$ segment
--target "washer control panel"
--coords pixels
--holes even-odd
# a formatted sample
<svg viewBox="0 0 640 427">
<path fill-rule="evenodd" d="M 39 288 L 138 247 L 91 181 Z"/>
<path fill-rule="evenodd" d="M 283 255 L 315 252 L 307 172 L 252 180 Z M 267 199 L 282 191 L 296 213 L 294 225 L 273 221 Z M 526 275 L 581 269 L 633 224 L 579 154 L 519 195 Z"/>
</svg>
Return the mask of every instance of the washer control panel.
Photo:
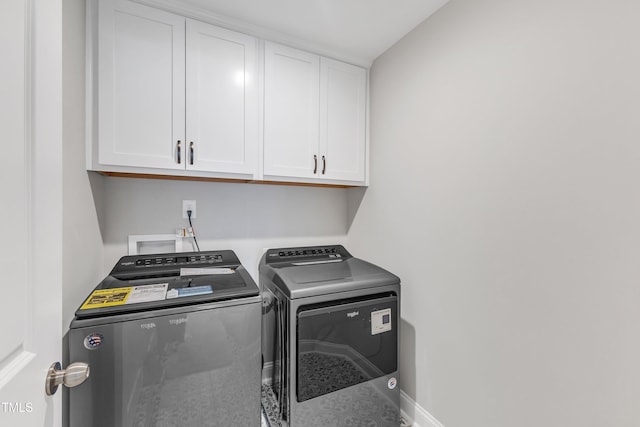
<svg viewBox="0 0 640 427">
<path fill-rule="evenodd" d="M 223 261 L 222 255 L 218 254 L 196 254 L 198 255 L 184 256 L 158 256 L 135 259 L 135 266 L 165 265 L 179 265 L 202 264 L 219 263 Z"/>
<path fill-rule="evenodd" d="M 110 275 L 120 279 L 132 279 L 138 276 L 145 277 L 152 275 L 157 276 L 170 275 L 174 275 L 178 274 L 181 268 L 220 267 L 235 267 L 241 264 L 233 251 L 227 250 L 221 251 L 212 251 L 158 254 L 148 255 L 135 255 L 122 257 L 112 270 Z"/>
</svg>

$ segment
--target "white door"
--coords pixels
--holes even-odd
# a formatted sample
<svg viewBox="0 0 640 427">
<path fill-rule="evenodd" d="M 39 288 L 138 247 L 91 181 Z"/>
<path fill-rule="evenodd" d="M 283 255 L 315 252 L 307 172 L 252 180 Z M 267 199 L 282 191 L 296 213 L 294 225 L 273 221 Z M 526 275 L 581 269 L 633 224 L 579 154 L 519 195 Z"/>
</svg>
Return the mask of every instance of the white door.
<svg viewBox="0 0 640 427">
<path fill-rule="evenodd" d="M 120 0 L 100 0 L 98 12 L 98 118 L 99 164 L 173 169 L 185 169 L 185 119 L 184 115 L 185 81 L 185 18 L 142 5 Z"/>
<path fill-rule="evenodd" d="M 62 211 L 61 22 L 61 0 L 3 0 L 0 15 L 0 56 L 4 59 L 0 71 L 0 127 L 3 131 L 3 164 L 0 170 L 0 220 L 4 226 L 0 248 L 0 266 L 2 273 L 0 307 L 0 322 L 2 329 L 0 336 L 0 425 L 16 427 L 60 426 L 61 422 L 61 395 L 45 396 L 45 374 L 51 363 L 60 360 L 61 352 Z"/>
<path fill-rule="evenodd" d="M 186 117 L 187 145 L 187 169 L 212 172 L 253 174 L 257 173 L 258 133 L 258 110 L 256 56 L 256 40 L 252 37 L 223 29 L 197 21 L 188 20 L 186 36 Z"/>
<path fill-rule="evenodd" d="M 264 175 L 307 178 L 315 178 L 319 169 L 318 145 L 319 71 L 319 56 L 267 42 L 265 46 L 265 85 L 264 118 Z"/>
<path fill-rule="evenodd" d="M 363 68 L 326 58 L 321 58 L 320 67 L 320 147 L 319 151 L 320 159 L 320 177 L 333 180 L 350 181 L 365 181 L 366 140 L 366 117 L 367 71 Z"/>
</svg>

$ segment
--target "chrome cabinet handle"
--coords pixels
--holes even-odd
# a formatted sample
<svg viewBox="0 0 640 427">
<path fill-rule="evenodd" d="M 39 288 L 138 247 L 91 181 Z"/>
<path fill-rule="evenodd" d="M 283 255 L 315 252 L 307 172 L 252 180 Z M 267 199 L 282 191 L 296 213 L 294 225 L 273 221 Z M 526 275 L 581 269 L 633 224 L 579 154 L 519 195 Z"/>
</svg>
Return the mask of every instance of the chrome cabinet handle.
<svg viewBox="0 0 640 427">
<path fill-rule="evenodd" d="M 177 142 L 177 163 L 180 164 L 181 164 L 181 142 L 179 139 Z"/>
<path fill-rule="evenodd" d="M 317 155 L 314 155 L 314 167 L 313 174 L 316 174 L 317 172 L 317 168 L 318 164 L 317 160 Z"/>
<path fill-rule="evenodd" d="M 326 169 L 326 160 L 324 154 L 322 157 L 323 164 L 322 173 L 324 176 Z"/>
<path fill-rule="evenodd" d="M 190 165 L 193 165 L 194 163 L 194 144 L 192 140 L 190 143 Z"/>
<path fill-rule="evenodd" d="M 59 386 L 63 385 L 70 388 L 75 387 L 83 383 L 89 376 L 90 372 L 90 368 L 87 363 L 79 362 L 72 363 L 65 369 L 61 369 L 61 365 L 58 361 L 52 364 L 48 370 L 45 383 L 45 393 L 50 396 L 56 393 Z"/>
</svg>

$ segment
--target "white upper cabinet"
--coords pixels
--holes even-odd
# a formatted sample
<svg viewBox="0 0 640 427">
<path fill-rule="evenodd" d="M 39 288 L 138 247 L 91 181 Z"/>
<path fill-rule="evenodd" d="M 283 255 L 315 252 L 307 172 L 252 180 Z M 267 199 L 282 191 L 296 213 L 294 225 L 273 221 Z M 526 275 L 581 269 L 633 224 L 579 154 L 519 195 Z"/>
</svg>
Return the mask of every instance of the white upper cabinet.
<svg viewBox="0 0 640 427">
<path fill-rule="evenodd" d="M 271 43 L 265 43 L 265 90 L 264 123 L 264 174 L 291 177 L 314 178 L 317 172 L 318 148 L 319 93 L 318 89 L 319 75 L 319 56 Z"/>
<path fill-rule="evenodd" d="M 185 50 L 185 19 L 159 10 L 123 1 L 110 1 L 100 0 L 98 12 L 99 21 L 98 56 L 98 156 L 100 164 L 171 169 L 184 168 L 184 162 L 178 162 L 178 144 L 184 144 L 185 130 L 184 102 L 185 98 L 184 72 Z"/>
<path fill-rule="evenodd" d="M 153 173 L 160 173 L 164 170 L 198 172 L 253 175 L 257 173 L 259 110 L 257 91 L 256 44 L 255 38 L 124 0 L 100 0 L 98 14 L 98 163 L 101 170 L 109 169 L 108 165 L 141 168 L 154 168 Z M 144 173 L 146 170 L 123 170 Z"/>
<path fill-rule="evenodd" d="M 368 74 L 366 69 L 267 41 L 263 42 L 251 36 L 215 26 L 131 0 L 87 0 L 88 15 L 87 168 L 103 172 L 230 179 L 279 181 L 335 185 L 367 185 L 367 100 Z"/>
<path fill-rule="evenodd" d="M 301 178 L 310 182 L 328 181 L 335 182 L 364 183 L 366 179 L 366 125 L 367 71 L 363 68 L 271 43 L 265 44 L 264 164 L 264 175 L 270 177 Z"/>
<path fill-rule="evenodd" d="M 366 151 L 366 100 L 367 74 L 365 69 L 341 62 L 321 57 L 320 68 L 320 133 L 319 152 L 322 168 L 320 172 L 326 179 L 349 181 L 365 181 Z"/>
<path fill-rule="evenodd" d="M 256 40 L 252 37 L 215 27 L 196 21 L 188 20 L 187 24 L 186 43 L 186 116 L 187 170 L 212 171 L 235 173 L 253 173 L 257 166 L 258 118 L 258 106 L 256 64 Z"/>
</svg>

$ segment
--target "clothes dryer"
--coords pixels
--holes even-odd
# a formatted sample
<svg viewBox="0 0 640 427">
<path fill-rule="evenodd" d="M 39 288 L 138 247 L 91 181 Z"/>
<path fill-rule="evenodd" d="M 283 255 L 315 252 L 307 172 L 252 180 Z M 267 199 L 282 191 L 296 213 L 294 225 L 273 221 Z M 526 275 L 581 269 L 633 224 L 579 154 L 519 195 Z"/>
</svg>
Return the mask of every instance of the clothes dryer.
<svg viewBox="0 0 640 427">
<path fill-rule="evenodd" d="M 386 427 L 397 427 L 400 422 L 400 388 L 398 384 L 398 361 L 400 306 L 400 279 L 391 273 L 366 261 L 353 257 L 342 245 L 275 249 L 267 250 L 260 262 L 260 281 L 263 291 L 263 356 L 266 368 L 263 372 L 263 381 L 271 386 L 279 404 L 281 422 L 292 427 L 359 425 Z"/>
</svg>

